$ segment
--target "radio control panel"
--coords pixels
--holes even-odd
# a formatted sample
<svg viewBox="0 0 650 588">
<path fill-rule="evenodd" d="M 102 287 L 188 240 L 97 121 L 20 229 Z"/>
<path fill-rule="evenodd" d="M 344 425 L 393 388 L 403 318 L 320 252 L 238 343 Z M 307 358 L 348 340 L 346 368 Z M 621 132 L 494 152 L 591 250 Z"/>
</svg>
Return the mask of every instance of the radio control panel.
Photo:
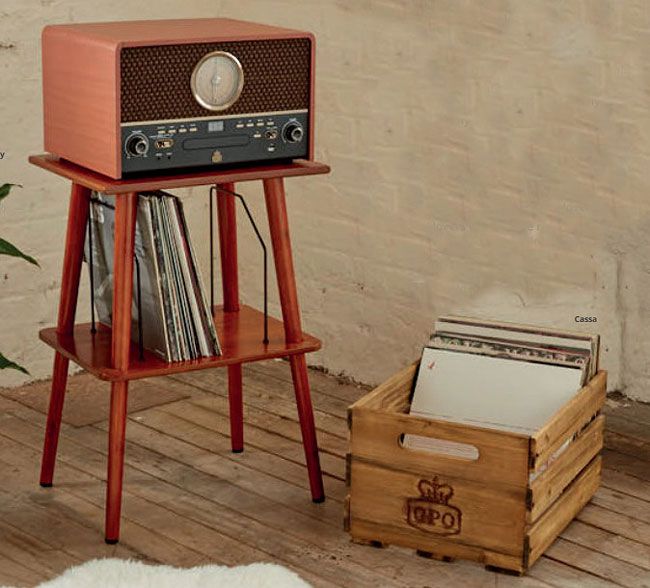
<svg viewBox="0 0 650 588">
<path fill-rule="evenodd" d="M 211 118 L 180 121 L 123 124 L 121 129 L 122 147 L 122 172 L 129 173 L 224 164 L 283 159 L 305 158 L 308 153 L 308 113 L 301 111 Z"/>
</svg>

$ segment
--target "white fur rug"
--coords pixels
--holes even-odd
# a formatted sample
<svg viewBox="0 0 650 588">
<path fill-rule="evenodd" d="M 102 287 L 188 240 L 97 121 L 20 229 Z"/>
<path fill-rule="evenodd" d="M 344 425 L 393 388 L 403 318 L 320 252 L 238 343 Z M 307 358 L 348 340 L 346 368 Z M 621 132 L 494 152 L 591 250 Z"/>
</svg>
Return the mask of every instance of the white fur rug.
<svg viewBox="0 0 650 588">
<path fill-rule="evenodd" d="M 81 565 L 67 570 L 61 576 L 41 584 L 36 588 L 226 588 L 310 588 L 310 586 L 291 570 L 275 564 L 261 563 L 229 568 L 224 566 L 208 565 L 185 569 L 181 569 L 168 566 L 154 566 L 135 561 L 111 558 L 88 561 Z"/>
</svg>

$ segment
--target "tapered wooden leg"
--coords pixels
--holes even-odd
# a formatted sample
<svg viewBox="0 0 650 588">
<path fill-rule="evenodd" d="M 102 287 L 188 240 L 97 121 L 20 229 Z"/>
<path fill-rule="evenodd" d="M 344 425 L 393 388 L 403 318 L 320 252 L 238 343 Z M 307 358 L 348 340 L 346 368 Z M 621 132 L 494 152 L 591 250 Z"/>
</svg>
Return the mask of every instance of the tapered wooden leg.
<svg viewBox="0 0 650 588">
<path fill-rule="evenodd" d="M 287 342 L 299 342 L 303 339 L 292 258 L 285 196 L 282 178 L 264 180 L 264 190 L 274 256 L 275 265 L 286 338 Z M 312 498 L 316 502 L 321 502 L 325 499 L 322 479 L 306 363 L 304 354 L 291 356 L 290 361 L 303 442 L 309 476 Z"/>
<path fill-rule="evenodd" d="M 121 371 L 128 370 L 131 333 L 131 311 L 133 288 L 134 243 L 137 206 L 137 193 L 129 193 L 116 196 L 115 224 L 112 341 L 112 366 Z M 125 381 L 112 383 L 111 398 L 109 438 L 105 539 L 107 543 L 116 543 L 119 538 L 123 474 L 125 433 L 128 383 Z"/>
<path fill-rule="evenodd" d="M 67 228 L 57 326 L 57 333 L 64 335 L 72 333 L 77 303 L 79 283 L 83 256 L 83 248 L 88 217 L 90 190 L 77 184 L 72 183 Z M 66 386 L 69 360 L 56 352 L 54 362 L 53 375 L 44 444 L 40 481 L 41 486 L 52 486 L 55 461 Z"/>
<path fill-rule="evenodd" d="M 304 354 L 290 356 L 290 362 L 298 413 L 307 465 L 313 502 L 321 502 L 325 499 L 314 420 L 306 363 Z"/>
<path fill-rule="evenodd" d="M 106 508 L 105 541 L 110 544 L 117 543 L 119 536 L 123 479 L 126 418 L 128 382 L 114 382 L 111 387 L 111 394 L 108 457 L 108 476 Z"/>
<path fill-rule="evenodd" d="M 276 274 L 278 285 L 286 339 L 290 343 L 301 342 L 303 338 L 292 257 L 285 195 L 282 177 L 264 180 L 265 199 L 273 249 Z"/>
<path fill-rule="evenodd" d="M 224 312 L 239 312 L 237 244 L 235 196 L 217 190 L 217 203 L 220 249 L 224 308 Z M 241 364 L 228 366 L 228 385 L 230 412 L 231 446 L 233 452 L 243 452 L 243 409 L 242 386 L 242 369 Z M 223 189 L 234 192 L 235 187 L 233 183 L 220 184 Z"/>
<path fill-rule="evenodd" d="M 235 196 L 221 191 L 217 191 L 217 207 L 221 266 L 224 312 L 239 312 L 238 267 L 237 244 L 236 209 Z M 235 187 L 233 183 L 219 184 L 219 187 L 234 193 Z"/>
<path fill-rule="evenodd" d="M 40 485 L 44 487 L 52 487 L 55 462 L 63 407 L 67 380 L 69 360 L 57 352 L 55 353 L 52 382 L 46 427 L 41 469 L 40 480 Z"/>
<path fill-rule="evenodd" d="M 241 364 L 228 366 L 228 384 L 230 417 L 231 443 L 232 452 L 237 453 L 243 452 L 244 448 L 243 433 L 243 408 L 242 385 L 242 368 Z"/>
</svg>

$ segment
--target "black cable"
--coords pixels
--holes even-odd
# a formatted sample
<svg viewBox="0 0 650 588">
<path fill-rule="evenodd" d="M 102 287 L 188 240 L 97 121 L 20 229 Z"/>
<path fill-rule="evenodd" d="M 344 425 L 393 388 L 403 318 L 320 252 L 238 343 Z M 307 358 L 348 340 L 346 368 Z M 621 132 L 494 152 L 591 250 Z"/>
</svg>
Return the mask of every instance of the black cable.
<svg viewBox="0 0 650 588">
<path fill-rule="evenodd" d="M 91 198 L 90 201 L 91 202 L 98 204 L 106 208 L 108 208 L 112 210 L 115 210 L 115 205 L 110 204 L 101 200 L 95 198 Z"/>
</svg>

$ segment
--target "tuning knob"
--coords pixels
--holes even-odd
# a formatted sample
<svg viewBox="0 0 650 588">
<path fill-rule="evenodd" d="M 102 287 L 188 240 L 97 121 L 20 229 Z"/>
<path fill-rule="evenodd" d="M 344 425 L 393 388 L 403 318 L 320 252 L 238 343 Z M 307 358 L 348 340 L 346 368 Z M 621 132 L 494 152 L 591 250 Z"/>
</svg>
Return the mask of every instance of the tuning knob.
<svg viewBox="0 0 650 588">
<path fill-rule="evenodd" d="M 286 142 L 291 143 L 296 143 L 300 142 L 303 138 L 304 134 L 304 130 L 301 124 L 296 121 L 291 121 L 284 126 L 283 133 L 283 137 Z"/>
<path fill-rule="evenodd" d="M 128 155 L 135 157 L 143 156 L 148 152 L 149 146 L 149 142 L 146 136 L 141 133 L 134 133 L 128 137 L 125 144 L 125 148 Z"/>
</svg>

